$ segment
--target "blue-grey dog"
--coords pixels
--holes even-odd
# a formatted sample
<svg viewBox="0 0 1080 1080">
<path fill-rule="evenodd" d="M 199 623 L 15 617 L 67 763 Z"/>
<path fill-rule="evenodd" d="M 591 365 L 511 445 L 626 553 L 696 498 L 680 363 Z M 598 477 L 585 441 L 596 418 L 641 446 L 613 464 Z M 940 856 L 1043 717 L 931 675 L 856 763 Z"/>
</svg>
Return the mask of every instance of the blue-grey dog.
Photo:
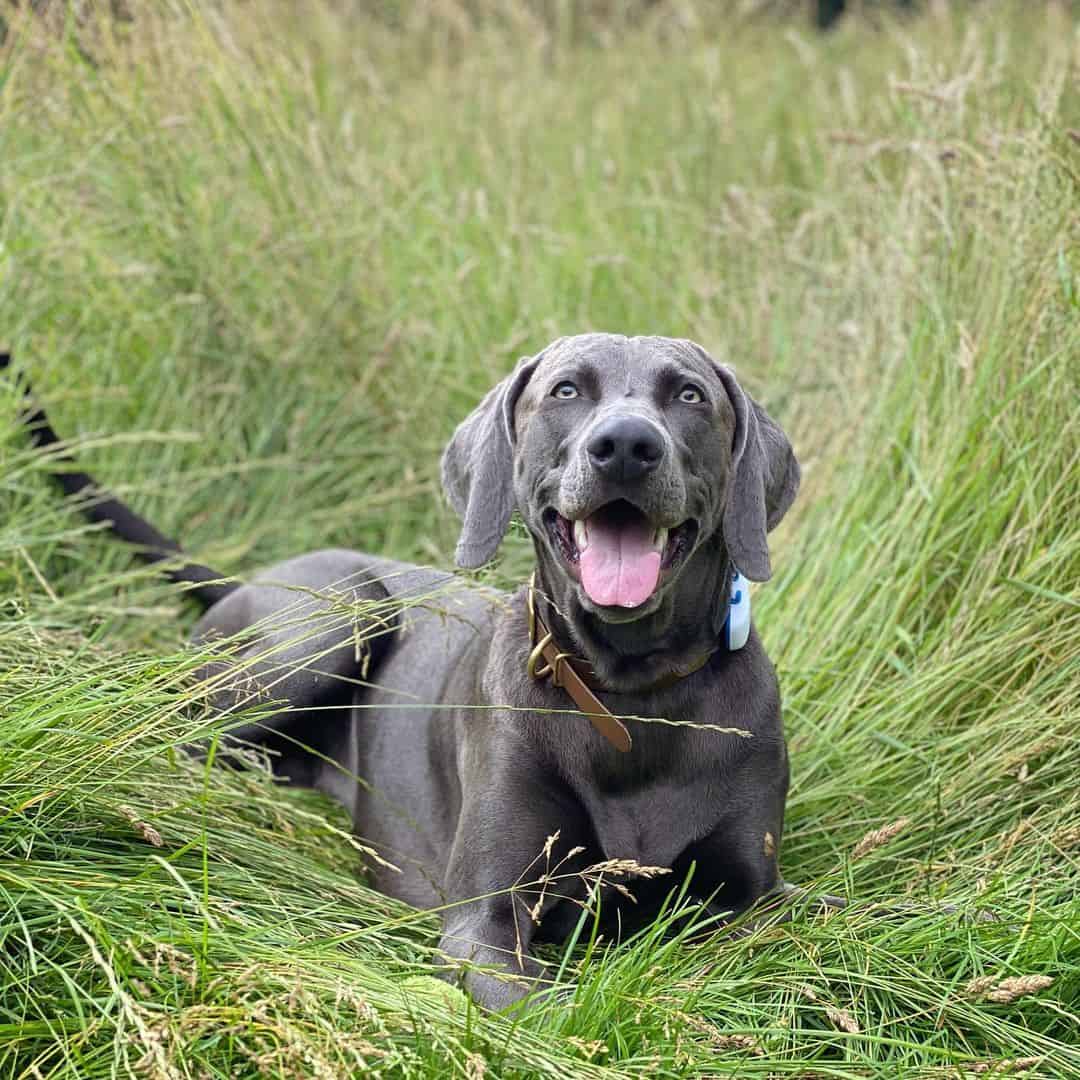
<svg viewBox="0 0 1080 1080">
<path fill-rule="evenodd" d="M 634 904 L 617 892 L 604 893 L 600 916 L 623 933 L 648 922 L 693 866 L 690 890 L 717 912 L 737 913 L 783 886 L 778 867 L 788 775 L 776 675 L 754 631 L 736 648 L 729 631 L 733 575 L 763 582 L 771 575 L 766 535 L 786 513 L 799 486 L 799 468 L 786 436 L 727 370 L 689 340 L 590 334 L 560 339 L 516 367 L 456 430 L 442 458 L 443 487 L 463 523 L 456 561 L 475 568 L 492 559 L 516 509 L 535 544 L 534 582 L 509 595 L 454 581 L 451 575 L 344 550 L 321 551 L 287 560 L 237 587 L 196 564 L 177 565 L 179 549 L 121 503 L 101 493 L 83 509 L 173 568 L 166 571 L 210 605 L 194 630 L 199 641 L 247 634 L 243 648 L 205 670 L 220 710 L 278 701 L 278 712 L 233 734 L 272 749 L 275 773 L 330 792 L 349 809 L 357 832 L 389 863 L 372 869 L 377 888 L 418 906 L 445 906 L 441 951 L 464 964 L 466 988 L 483 1006 L 502 1008 L 534 989 L 541 970 L 529 953 L 534 940 L 562 940 L 578 921 L 591 879 L 585 868 L 616 859 L 673 871 L 634 882 Z M 27 417 L 39 444 L 56 440 L 40 409 Z M 72 470 L 57 475 L 68 492 L 86 492 L 90 477 Z"/>
</svg>

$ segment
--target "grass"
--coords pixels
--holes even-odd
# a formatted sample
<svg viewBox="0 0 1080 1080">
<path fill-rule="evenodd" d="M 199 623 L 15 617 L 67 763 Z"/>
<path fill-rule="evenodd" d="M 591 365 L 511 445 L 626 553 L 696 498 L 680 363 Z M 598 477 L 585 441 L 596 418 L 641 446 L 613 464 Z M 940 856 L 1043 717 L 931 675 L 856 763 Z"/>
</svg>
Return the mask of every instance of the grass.
<svg viewBox="0 0 1080 1080">
<path fill-rule="evenodd" d="M 429 973 L 438 921 L 367 890 L 346 821 L 315 795 L 275 789 L 261 772 L 207 767 L 176 748 L 215 727 L 190 676 L 200 660 L 182 645 L 195 609 L 61 503 L 47 479 L 53 463 L 28 449 L 11 386 L 0 387 L 0 1066 L 3 1076 L 783 1076 L 1079 1075 L 1080 967 L 1080 482 L 1080 33 L 1069 5 L 943 5 L 898 23 L 872 11 L 818 37 L 802 22 L 680 3 L 640 6 L 389 4 L 377 17 L 343 5 L 140 6 L 132 23 L 9 18 L 0 58 L 0 311 L 4 337 L 88 468 L 204 561 L 241 576 L 276 557 L 337 543 L 448 566 L 456 528 L 436 489 L 440 445 L 494 377 L 559 333 L 595 328 L 692 336 L 729 361 L 792 435 L 805 469 L 804 492 L 773 542 L 776 578 L 755 593 L 756 620 L 782 676 L 793 773 L 782 864 L 787 878 L 858 898 L 843 917 L 809 914 L 747 937 L 688 940 L 677 908 L 655 931 L 617 950 L 583 938 L 564 958 L 574 1000 L 518 1018 L 479 1015 Z M 519 581 L 530 555 L 517 532 L 489 577 Z M 912 907 L 885 919 L 873 907 L 900 897 Z"/>
</svg>

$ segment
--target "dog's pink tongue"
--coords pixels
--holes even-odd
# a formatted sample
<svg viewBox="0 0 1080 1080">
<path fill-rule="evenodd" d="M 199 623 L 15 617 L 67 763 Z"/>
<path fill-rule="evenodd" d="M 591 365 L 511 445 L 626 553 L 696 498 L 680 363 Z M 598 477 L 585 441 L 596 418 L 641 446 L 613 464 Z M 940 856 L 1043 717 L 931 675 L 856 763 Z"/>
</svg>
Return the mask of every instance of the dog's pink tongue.
<svg viewBox="0 0 1080 1080">
<path fill-rule="evenodd" d="M 588 542 L 580 557 L 581 580 L 586 593 L 594 603 L 606 606 L 638 607 L 652 595 L 659 579 L 661 556 L 652 546 L 652 529 L 646 519 L 630 521 L 614 521 L 595 515 L 587 521 Z"/>
</svg>

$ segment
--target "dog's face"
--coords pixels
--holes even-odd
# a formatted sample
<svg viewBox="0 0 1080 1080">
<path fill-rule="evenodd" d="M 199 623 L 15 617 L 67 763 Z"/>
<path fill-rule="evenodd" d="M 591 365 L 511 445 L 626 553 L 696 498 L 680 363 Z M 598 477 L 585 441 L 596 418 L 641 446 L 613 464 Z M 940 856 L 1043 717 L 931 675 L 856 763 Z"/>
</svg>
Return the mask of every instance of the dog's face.
<svg viewBox="0 0 1080 1080">
<path fill-rule="evenodd" d="M 653 613 L 701 545 L 720 534 L 733 561 L 750 579 L 765 580 L 770 571 L 765 533 L 779 521 L 797 491 L 799 471 L 786 436 L 740 388 L 732 375 L 695 343 L 677 339 L 588 334 L 558 340 L 537 356 L 524 359 L 458 429 L 443 458 L 444 485 L 452 502 L 465 519 L 457 557 L 460 565 L 476 566 L 492 557 L 515 506 L 542 551 L 576 589 L 582 607 L 606 622 L 627 622 Z"/>
<path fill-rule="evenodd" d="M 581 606 L 606 621 L 627 621 L 653 612 L 701 539 L 713 535 L 720 526 L 731 466 L 735 413 L 713 364 L 699 352 L 667 339 L 587 335 L 565 340 L 546 350 L 518 399 L 514 412 L 515 445 L 513 458 L 515 503 L 535 540 L 548 548 L 554 564 L 575 584 Z"/>
</svg>

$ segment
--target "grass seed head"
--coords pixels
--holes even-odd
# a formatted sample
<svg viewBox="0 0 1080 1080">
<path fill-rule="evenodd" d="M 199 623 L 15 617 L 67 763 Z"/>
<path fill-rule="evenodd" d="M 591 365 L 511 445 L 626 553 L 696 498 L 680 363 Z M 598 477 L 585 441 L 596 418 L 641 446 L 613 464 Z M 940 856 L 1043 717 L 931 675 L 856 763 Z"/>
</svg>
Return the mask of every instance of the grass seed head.
<svg viewBox="0 0 1080 1080">
<path fill-rule="evenodd" d="M 855 846 L 852 852 L 852 859 L 859 859 L 888 843 L 903 831 L 910 822 L 909 818 L 903 817 L 886 825 L 865 834 Z"/>
</svg>

